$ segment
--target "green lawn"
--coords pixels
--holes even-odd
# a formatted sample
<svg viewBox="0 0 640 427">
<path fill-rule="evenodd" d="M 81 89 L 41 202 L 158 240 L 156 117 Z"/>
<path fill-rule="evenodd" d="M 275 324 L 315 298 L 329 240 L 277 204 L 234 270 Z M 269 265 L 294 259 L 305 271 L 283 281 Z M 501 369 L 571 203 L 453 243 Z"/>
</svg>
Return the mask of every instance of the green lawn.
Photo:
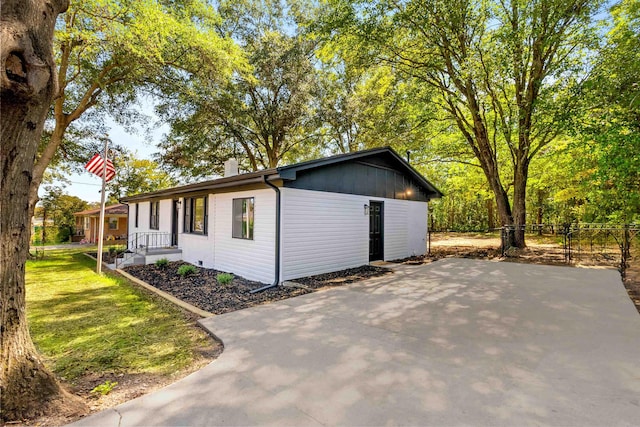
<svg viewBox="0 0 640 427">
<path fill-rule="evenodd" d="M 206 333 L 189 322 L 182 312 L 169 303 L 138 288 L 123 278 L 110 274 L 101 277 L 94 273 L 95 262 L 76 250 L 46 250 L 44 259 L 28 261 L 26 271 L 27 293 L 27 313 L 32 337 L 37 347 L 55 373 L 71 382 L 85 374 L 98 373 L 138 373 L 171 374 L 189 366 L 198 356 L 195 348 L 207 346 L 210 342 Z"/>
</svg>

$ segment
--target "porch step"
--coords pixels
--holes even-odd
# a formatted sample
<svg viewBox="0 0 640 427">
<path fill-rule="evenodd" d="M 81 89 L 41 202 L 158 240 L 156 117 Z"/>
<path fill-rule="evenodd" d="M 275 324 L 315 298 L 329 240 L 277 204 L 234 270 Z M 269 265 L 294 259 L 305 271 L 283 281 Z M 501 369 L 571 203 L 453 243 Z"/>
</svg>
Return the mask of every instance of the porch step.
<svg viewBox="0 0 640 427">
<path fill-rule="evenodd" d="M 182 253 L 182 249 L 176 248 L 159 248 L 155 249 L 149 249 L 143 253 L 148 256 L 153 255 L 159 255 L 176 254 L 180 254 Z"/>
</svg>

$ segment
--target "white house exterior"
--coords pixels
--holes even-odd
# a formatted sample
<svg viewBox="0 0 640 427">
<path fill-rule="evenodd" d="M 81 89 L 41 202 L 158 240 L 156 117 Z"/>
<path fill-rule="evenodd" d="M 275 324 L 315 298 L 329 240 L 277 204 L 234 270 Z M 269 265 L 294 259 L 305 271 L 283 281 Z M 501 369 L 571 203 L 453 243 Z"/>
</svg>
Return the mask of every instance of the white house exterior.
<svg viewBox="0 0 640 427">
<path fill-rule="evenodd" d="M 125 198 L 124 202 L 129 204 L 129 245 L 131 249 L 178 248 L 173 257 L 204 267 L 228 272 L 263 283 L 273 283 L 360 266 L 376 260 L 392 260 L 425 253 L 427 232 L 427 200 L 443 195 L 390 148 L 379 148 L 199 183 Z M 153 262 L 163 254 L 153 256 L 149 250 L 145 262 Z"/>
</svg>

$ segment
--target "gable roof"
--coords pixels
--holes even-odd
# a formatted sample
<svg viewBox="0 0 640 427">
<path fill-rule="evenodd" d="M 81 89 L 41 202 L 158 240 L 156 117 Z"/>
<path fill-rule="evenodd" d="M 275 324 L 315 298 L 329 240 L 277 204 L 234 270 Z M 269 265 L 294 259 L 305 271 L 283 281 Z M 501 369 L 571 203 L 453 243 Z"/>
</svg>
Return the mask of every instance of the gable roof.
<svg viewBox="0 0 640 427">
<path fill-rule="evenodd" d="M 390 147 L 381 147 L 349 153 L 336 155 L 324 158 L 307 161 L 294 164 L 226 177 L 150 192 L 122 198 L 121 202 L 126 203 L 173 196 L 179 196 L 190 193 L 196 192 L 213 191 L 217 189 L 230 188 L 263 183 L 267 180 L 272 181 L 276 180 L 295 181 L 299 172 L 303 172 L 351 161 L 361 161 L 380 156 L 386 156 L 394 165 L 398 169 L 412 178 L 430 198 L 438 198 L 444 195 Z"/>
<path fill-rule="evenodd" d="M 128 214 L 128 206 L 125 204 L 118 204 L 105 207 L 105 215 L 124 215 Z M 94 209 L 90 209 L 74 213 L 73 216 L 91 216 L 100 214 L 100 208 L 96 208 Z"/>
</svg>

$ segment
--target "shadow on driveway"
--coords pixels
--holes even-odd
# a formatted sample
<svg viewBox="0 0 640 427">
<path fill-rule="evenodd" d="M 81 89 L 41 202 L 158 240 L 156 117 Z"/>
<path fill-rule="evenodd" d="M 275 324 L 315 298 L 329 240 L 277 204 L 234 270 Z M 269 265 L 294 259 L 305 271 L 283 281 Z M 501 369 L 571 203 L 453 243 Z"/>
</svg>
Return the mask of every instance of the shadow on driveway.
<svg viewBox="0 0 640 427">
<path fill-rule="evenodd" d="M 640 317 L 629 299 L 616 271 L 504 263 L 464 259 L 448 259 L 421 266 L 397 266 L 395 274 L 202 320 L 202 324 L 226 343 L 222 356 L 202 370 L 166 388 L 81 420 L 75 425 L 460 425 L 636 425 L 640 419 Z"/>
</svg>

